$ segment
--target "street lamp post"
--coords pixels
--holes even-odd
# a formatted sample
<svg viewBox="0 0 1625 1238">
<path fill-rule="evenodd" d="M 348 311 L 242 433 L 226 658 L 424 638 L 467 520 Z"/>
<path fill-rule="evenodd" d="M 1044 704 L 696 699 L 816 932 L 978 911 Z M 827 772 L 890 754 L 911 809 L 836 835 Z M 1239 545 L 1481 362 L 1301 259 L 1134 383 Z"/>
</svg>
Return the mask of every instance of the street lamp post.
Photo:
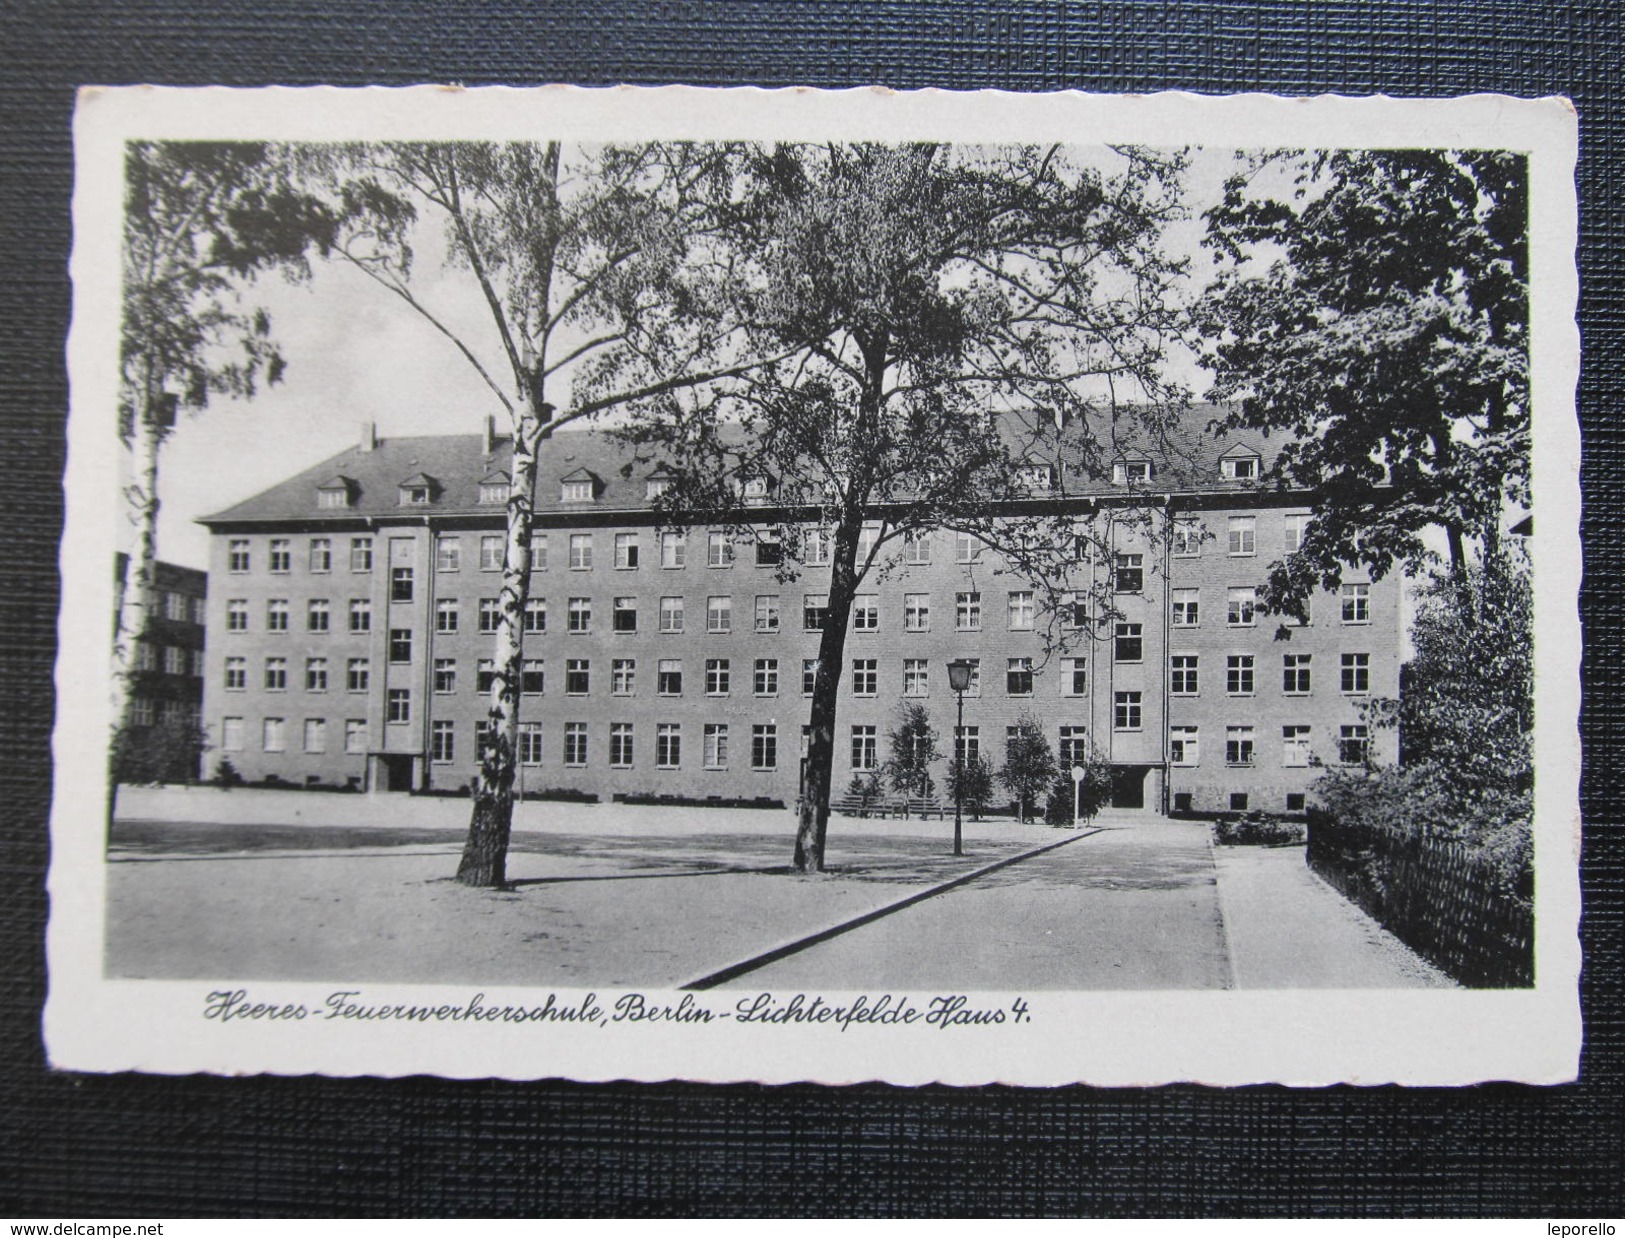
<svg viewBox="0 0 1625 1238">
<path fill-rule="evenodd" d="M 964 766 L 963 695 L 969 685 L 973 667 L 972 663 L 964 659 L 954 659 L 947 664 L 950 687 L 956 693 L 957 711 L 955 734 L 955 795 L 954 856 L 962 856 L 962 813 Z"/>
</svg>

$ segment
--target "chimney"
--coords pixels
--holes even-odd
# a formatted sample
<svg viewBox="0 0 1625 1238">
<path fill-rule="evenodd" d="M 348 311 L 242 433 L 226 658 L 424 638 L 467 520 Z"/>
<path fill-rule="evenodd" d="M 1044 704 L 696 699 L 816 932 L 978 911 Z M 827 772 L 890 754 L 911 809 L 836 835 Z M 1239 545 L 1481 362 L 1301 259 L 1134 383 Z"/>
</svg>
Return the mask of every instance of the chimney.
<svg viewBox="0 0 1625 1238">
<path fill-rule="evenodd" d="M 484 418 L 483 433 L 483 453 L 489 457 L 495 450 L 496 435 L 495 416 L 489 414 Z"/>
<path fill-rule="evenodd" d="M 376 450 L 377 442 L 376 424 L 372 421 L 368 421 L 361 424 L 360 450 L 366 454 Z"/>
</svg>

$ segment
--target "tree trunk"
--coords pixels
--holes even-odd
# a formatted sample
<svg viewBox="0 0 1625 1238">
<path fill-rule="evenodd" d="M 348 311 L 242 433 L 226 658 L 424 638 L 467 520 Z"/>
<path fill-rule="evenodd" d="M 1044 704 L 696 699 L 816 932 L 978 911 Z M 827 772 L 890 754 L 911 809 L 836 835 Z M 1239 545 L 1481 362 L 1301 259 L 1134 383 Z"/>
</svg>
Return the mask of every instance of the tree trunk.
<svg viewBox="0 0 1625 1238">
<path fill-rule="evenodd" d="M 156 571 L 156 524 L 159 510 L 158 481 L 160 446 L 164 433 L 149 399 L 148 406 L 138 411 L 133 429 L 134 479 L 127 493 L 136 534 L 136 543 L 125 569 L 125 579 L 119 584 L 119 606 L 114 637 L 114 725 L 119 728 L 128 724 L 137 664 L 137 643 L 146 636 L 153 609 Z"/>
<path fill-rule="evenodd" d="M 810 718 L 810 733 L 807 763 L 794 856 L 795 868 L 802 873 L 823 872 L 828 821 L 838 696 L 850 611 L 857 585 L 855 560 L 861 525 L 861 513 L 850 512 L 842 521 L 835 532 L 828 612 L 821 639 Z"/>
<path fill-rule="evenodd" d="M 530 547 L 538 450 L 544 439 L 551 410 L 527 396 L 516 419 L 511 469 L 512 487 L 508 504 L 507 539 L 494 654 L 495 676 L 491 692 L 488 735 L 480 759 L 469 830 L 456 876 L 458 883 L 478 887 L 502 887 L 506 882 L 506 860 L 511 835 L 523 645 L 523 619 L 531 572 Z"/>
</svg>

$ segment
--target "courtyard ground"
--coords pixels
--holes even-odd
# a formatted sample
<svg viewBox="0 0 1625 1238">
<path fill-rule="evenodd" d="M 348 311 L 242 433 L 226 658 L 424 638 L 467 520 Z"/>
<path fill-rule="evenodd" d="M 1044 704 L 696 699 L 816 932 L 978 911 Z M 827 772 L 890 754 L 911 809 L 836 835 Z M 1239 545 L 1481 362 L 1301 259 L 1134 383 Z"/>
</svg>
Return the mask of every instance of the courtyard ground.
<svg viewBox="0 0 1625 1238">
<path fill-rule="evenodd" d="M 117 978 L 302 979 L 575 987 L 670 987 L 709 981 L 762 988 L 1154 988 L 1419 987 L 1450 983 L 1307 871 L 1300 848 L 1212 849 L 1206 826 L 1136 814 L 1104 815 L 1079 832 L 1001 819 L 965 824 L 966 856 L 951 856 L 952 821 L 831 818 L 826 874 L 804 877 L 790 868 L 794 821 L 787 811 L 649 808 L 614 805 L 529 804 L 514 833 L 507 890 L 472 890 L 453 882 L 466 804 L 444 800 L 442 824 L 414 802 L 412 824 L 343 825 L 298 793 L 306 823 L 120 820 L 109 848 L 106 971 Z"/>
</svg>

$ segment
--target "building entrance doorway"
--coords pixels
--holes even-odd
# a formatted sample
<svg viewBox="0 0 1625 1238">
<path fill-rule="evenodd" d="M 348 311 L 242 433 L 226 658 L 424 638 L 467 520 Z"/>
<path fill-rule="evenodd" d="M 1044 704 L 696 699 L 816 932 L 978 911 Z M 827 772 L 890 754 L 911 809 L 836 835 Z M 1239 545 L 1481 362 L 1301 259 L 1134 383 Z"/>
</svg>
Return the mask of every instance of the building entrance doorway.
<svg viewBox="0 0 1625 1238">
<path fill-rule="evenodd" d="M 411 754 L 374 754 L 374 790 L 385 792 L 407 792 L 413 790 L 414 758 Z"/>
<path fill-rule="evenodd" d="M 1142 809 L 1146 806 L 1145 791 L 1146 779 L 1150 766 L 1114 766 L 1112 772 L 1111 807 L 1122 809 Z"/>
</svg>

